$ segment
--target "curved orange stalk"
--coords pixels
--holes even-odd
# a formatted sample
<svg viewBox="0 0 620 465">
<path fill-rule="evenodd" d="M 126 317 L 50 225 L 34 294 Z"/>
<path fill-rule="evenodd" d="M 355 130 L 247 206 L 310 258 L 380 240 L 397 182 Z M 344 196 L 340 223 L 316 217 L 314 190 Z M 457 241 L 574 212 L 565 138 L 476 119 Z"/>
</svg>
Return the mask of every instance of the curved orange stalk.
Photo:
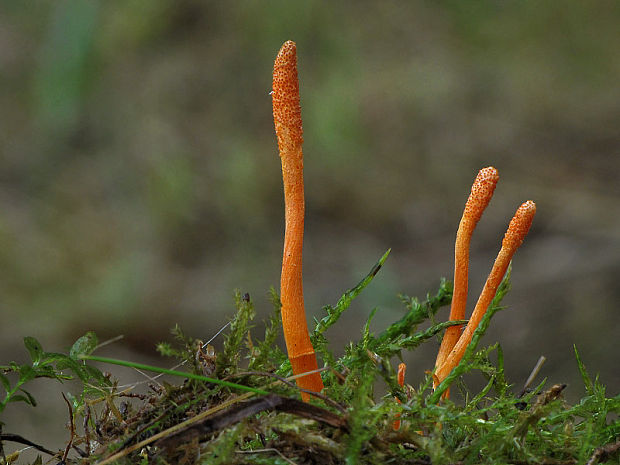
<svg viewBox="0 0 620 465">
<path fill-rule="evenodd" d="M 492 301 L 514 254 L 523 241 L 531 226 L 536 210 L 536 204 L 531 200 L 522 204 L 517 210 L 510 223 L 507 231 L 502 242 L 502 246 L 499 252 L 469 321 L 463 333 L 443 364 L 437 369 L 435 373 L 439 382 L 443 381 L 448 374 L 459 364 L 472 337 L 482 318 Z"/>
<path fill-rule="evenodd" d="M 406 370 L 406 363 L 400 363 L 398 367 L 398 371 L 397 378 L 398 384 L 402 387 L 404 387 L 404 381 Z M 395 431 L 400 429 L 401 424 L 401 420 L 399 419 L 401 415 L 400 413 L 395 414 L 396 419 L 393 423 L 393 428 Z M 396 398 L 397 403 L 401 403 L 400 399 Z"/>
<path fill-rule="evenodd" d="M 302 279 L 302 251 L 303 245 L 304 211 L 303 156 L 302 148 L 303 138 L 296 56 L 296 43 L 287 40 L 282 46 L 274 62 L 272 99 L 274 121 L 282 167 L 285 203 L 285 234 L 281 281 L 282 324 L 289 358 L 294 375 L 298 375 L 318 368 L 315 353 L 308 332 L 304 305 Z M 319 372 L 297 378 L 298 387 L 317 392 L 323 390 L 323 383 Z M 306 401 L 310 398 L 310 394 L 302 393 L 302 399 Z"/>
<path fill-rule="evenodd" d="M 497 170 L 493 167 L 487 167 L 480 170 L 472 186 L 470 195 L 466 203 L 457 233 L 455 245 L 454 289 L 449 320 L 461 320 L 465 318 L 468 288 L 468 274 L 470 242 L 474 230 L 484 211 L 490 202 L 499 178 Z M 446 358 L 460 337 L 462 325 L 458 325 L 447 328 L 438 352 L 435 367 L 439 368 L 444 362 Z"/>
</svg>

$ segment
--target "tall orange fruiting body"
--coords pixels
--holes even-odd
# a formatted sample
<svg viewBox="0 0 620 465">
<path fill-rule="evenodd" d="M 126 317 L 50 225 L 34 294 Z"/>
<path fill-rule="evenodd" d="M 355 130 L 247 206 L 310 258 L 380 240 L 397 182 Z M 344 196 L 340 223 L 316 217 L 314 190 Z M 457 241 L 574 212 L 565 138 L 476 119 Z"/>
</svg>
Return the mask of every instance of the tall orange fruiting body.
<svg viewBox="0 0 620 465">
<path fill-rule="evenodd" d="M 473 334 L 493 299 L 514 254 L 522 243 L 530 228 L 536 211 L 536 204 L 531 200 L 522 204 L 517 210 L 510 223 L 502 242 L 502 246 L 489 275 L 468 324 L 456 344 L 446 358 L 443 364 L 436 369 L 435 375 L 438 382 L 442 382 L 459 363 L 472 339 Z"/>
<path fill-rule="evenodd" d="M 298 375 L 318 368 L 315 352 L 309 336 L 305 313 L 302 280 L 302 257 L 304 222 L 304 209 L 303 153 L 302 149 L 303 137 L 296 55 L 296 43 L 287 40 L 282 46 L 275 60 L 273 72 L 273 88 L 272 97 L 274 122 L 282 168 L 285 203 L 285 233 L 281 280 L 282 323 L 289 358 L 294 375 Z M 299 387 L 319 393 L 324 388 L 320 374 L 316 372 L 296 379 Z M 302 392 L 302 399 L 307 401 L 311 395 Z"/>
<path fill-rule="evenodd" d="M 454 287 L 449 320 L 461 320 L 465 318 L 468 289 L 468 275 L 470 243 L 475 228 L 490 201 L 496 187 L 499 177 L 497 170 L 491 166 L 480 170 L 473 184 L 458 228 L 455 245 Z M 435 366 L 439 368 L 444 362 L 446 358 L 460 337 L 462 325 L 456 325 L 447 328 L 438 353 Z"/>
</svg>

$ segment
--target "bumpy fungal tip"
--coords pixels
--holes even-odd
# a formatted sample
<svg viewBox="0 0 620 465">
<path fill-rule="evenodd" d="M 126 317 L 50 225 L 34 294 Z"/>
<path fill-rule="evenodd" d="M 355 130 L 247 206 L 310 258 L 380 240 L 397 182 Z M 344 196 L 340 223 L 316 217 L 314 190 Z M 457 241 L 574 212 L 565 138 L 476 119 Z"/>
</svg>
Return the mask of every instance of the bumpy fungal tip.
<svg viewBox="0 0 620 465">
<path fill-rule="evenodd" d="M 521 205 L 517 210 L 510 223 L 502 243 L 503 247 L 515 249 L 519 247 L 528 233 L 536 212 L 536 205 L 533 201 L 529 200 Z"/>
<path fill-rule="evenodd" d="M 296 43 L 289 40 L 283 44 L 275 60 L 273 72 L 273 89 L 272 96 L 274 123 L 281 155 L 286 147 L 297 146 L 303 142 L 303 137 L 299 91 L 296 51 Z"/>
<path fill-rule="evenodd" d="M 480 170 L 472 186 L 470 195 L 465 207 L 464 216 L 474 227 L 478 222 L 489 203 L 492 197 L 498 181 L 499 177 L 498 171 L 493 167 L 487 167 Z"/>
<path fill-rule="evenodd" d="M 475 180 L 474 184 L 479 183 L 489 183 L 493 185 L 496 185 L 499 179 L 499 175 L 497 169 L 492 166 L 490 166 L 480 170 Z"/>
</svg>

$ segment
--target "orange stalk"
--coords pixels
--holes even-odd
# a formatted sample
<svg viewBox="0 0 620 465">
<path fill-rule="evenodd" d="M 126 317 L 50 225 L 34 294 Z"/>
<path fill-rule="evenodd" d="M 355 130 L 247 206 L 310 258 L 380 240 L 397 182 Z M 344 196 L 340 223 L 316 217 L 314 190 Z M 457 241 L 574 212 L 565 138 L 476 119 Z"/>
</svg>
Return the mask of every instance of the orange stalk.
<svg viewBox="0 0 620 465">
<path fill-rule="evenodd" d="M 282 168 L 285 203 L 285 233 L 281 280 L 282 323 L 289 359 L 295 376 L 318 368 L 315 352 L 309 336 L 305 312 L 302 281 L 302 258 L 304 219 L 304 209 L 303 153 L 302 148 L 303 138 L 296 53 L 296 43 L 287 40 L 282 46 L 274 62 L 272 99 L 274 122 Z M 319 372 L 297 378 L 297 386 L 319 393 L 323 388 L 323 383 Z M 308 393 L 302 393 L 302 399 L 306 401 L 311 397 Z"/>
<path fill-rule="evenodd" d="M 470 242 L 475 228 L 492 197 L 499 178 L 497 170 L 493 167 L 488 167 L 480 170 L 473 184 L 458 228 L 455 245 L 454 287 L 449 320 L 461 320 L 465 318 L 468 289 L 468 273 Z M 439 368 L 444 362 L 446 358 L 457 342 L 461 334 L 462 324 L 447 328 L 438 352 L 435 367 Z"/>
<path fill-rule="evenodd" d="M 527 201 L 518 208 L 510 223 L 507 231 L 502 242 L 502 246 L 489 275 L 470 319 L 464 331 L 442 365 L 435 372 L 439 384 L 459 364 L 472 338 L 473 334 L 493 299 L 514 254 L 523 241 L 531 226 L 537 208 L 533 201 Z"/>
<path fill-rule="evenodd" d="M 400 363 L 398 367 L 398 371 L 397 378 L 398 384 L 402 387 L 404 387 L 404 382 L 406 370 L 406 363 Z M 400 429 L 401 423 L 400 416 L 401 416 L 400 412 L 395 415 L 396 419 L 393 423 L 393 429 L 396 431 Z M 397 403 L 401 403 L 400 399 L 396 398 Z"/>
</svg>

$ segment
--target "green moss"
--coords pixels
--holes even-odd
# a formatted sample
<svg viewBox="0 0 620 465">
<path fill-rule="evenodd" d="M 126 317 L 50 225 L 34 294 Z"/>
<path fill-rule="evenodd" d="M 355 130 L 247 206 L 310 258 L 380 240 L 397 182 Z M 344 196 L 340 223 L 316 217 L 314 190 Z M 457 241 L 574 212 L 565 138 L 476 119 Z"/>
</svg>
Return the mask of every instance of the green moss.
<svg viewBox="0 0 620 465">
<path fill-rule="evenodd" d="M 307 404 L 299 401 L 296 385 L 282 377 L 290 376 L 290 364 L 276 344 L 281 325 L 279 297 L 271 290 L 273 313 L 266 323 L 263 339 L 250 335 L 255 308 L 248 295 L 235 294 L 236 312 L 225 334 L 223 350 L 213 356 L 212 374 L 203 351 L 206 345 L 185 335 L 177 326 L 172 332 L 177 343 L 160 343 L 160 353 L 176 357 L 192 371 L 180 372 L 130 362 L 107 360 L 113 363 L 186 377 L 179 385 L 167 384 L 152 395 L 142 397 L 137 405 L 121 406 L 122 394 L 116 383 L 82 360 L 88 358 L 106 360 L 89 354 L 96 348 L 97 338 L 91 333 L 77 340 L 68 355 L 45 352 L 36 339 L 24 339 L 32 361 L 24 366 L 13 363 L 0 367 L 2 384 L 6 393 L 2 405 L 19 400 L 34 406 L 35 400 L 21 387 L 35 378 L 77 379 L 83 382 L 83 392 L 71 397 L 75 424 L 82 423 L 86 431 L 73 433 L 74 445 L 96 440 L 102 447 L 87 457 L 69 454 L 65 463 L 93 463 L 112 458 L 115 463 L 287 464 L 292 463 L 350 464 L 537 464 L 618 463 L 620 396 L 607 398 L 604 385 L 589 374 L 575 347 L 575 358 L 585 386 L 585 397 L 573 406 L 561 399 L 565 385 L 546 386 L 545 381 L 520 397 L 505 378 L 503 353 L 500 344 L 479 348 L 479 343 L 510 287 L 510 269 L 457 368 L 433 391 L 431 374 L 426 373 L 417 389 L 399 386 L 391 359 L 431 341 L 451 323 L 437 323 L 432 320 L 438 309 L 450 303 L 452 290 L 449 282 L 441 281 L 437 291 L 422 300 L 401 295 L 405 315 L 376 336 L 372 330 L 372 319 L 378 309 L 372 309 L 357 341 L 350 341 L 339 358 L 329 349 L 326 333 L 380 270 L 387 258 L 389 250 L 357 285 L 345 293 L 335 306 L 324 306 L 325 316 L 317 322 L 311 338 L 326 368 L 322 375 L 326 386 L 321 396 Z M 477 372 L 487 380 L 481 390 L 471 391 L 463 380 L 464 373 Z M 439 400 L 448 387 L 462 391 L 462 401 Z M 401 428 L 395 432 L 392 424 L 399 413 Z"/>
</svg>

